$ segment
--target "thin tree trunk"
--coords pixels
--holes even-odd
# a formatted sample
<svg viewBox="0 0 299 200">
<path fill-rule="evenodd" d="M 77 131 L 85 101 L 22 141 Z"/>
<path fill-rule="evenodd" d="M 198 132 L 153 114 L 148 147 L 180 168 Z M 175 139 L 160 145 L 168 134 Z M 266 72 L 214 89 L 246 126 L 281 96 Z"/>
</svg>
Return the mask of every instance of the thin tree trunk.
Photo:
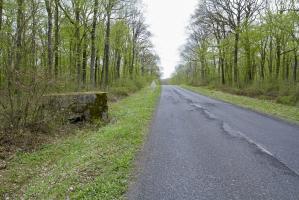
<svg viewBox="0 0 299 200">
<path fill-rule="evenodd" d="M 238 56 L 239 46 L 239 42 L 240 36 L 238 30 L 237 31 L 235 34 L 235 38 L 234 51 L 234 64 L 233 69 L 234 83 L 237 83 L 238 81 Z"/>
<path fill-rule="evenodd" d="M 131 80 L 133 78 L 133 74 L 135 62 L 136 49 L 136 45 L 135 42 L 136 44 L 135 39 L 136 41 L 135 37 L 135 35 L 133 41 L 132 54 L 132 58 L 131 65 L 129 71 Z"/>
<path fill-rule="evenodd" d="M 268 66 L 269 70 L 270 77 L 272 80 L 273 66 L 273 39 L 271 35 L 269 49 L 269 55 L 270 53 L 269 58 L 269 68 Z"/>
<path fill-rule="evenodd" d="M 51 77 L 52 72 L 53 62 L 53 58 L 52 41 L 52 36 L 53 22 L 52 17 L 53 19 L 52 10 L 52 0 L 45 0 L 46 7 L 48 18 L 48 26 L 47 35 L 48 39 L 47 43 L 48 59 L 48 72 Z"/>
<path fill-rule="evenodd" d="M 21 92 L 19 88 L 20 80 L 19 75 L 20 77 L 20 69 L 22 62 L 22 56 L 21 51 L 22 53 L 22 47 L 23 19 L 23 8 L 24 4 L 23 0 L 17 0 L 17 26 L 16 33 L 17 31 L 16 42 L 16 50 L 15 63 L 14 67 L 15 71 L 13 74 L 15 74 L 15 81 L 11 80 L 11 77 L 9 81 L 9 82 L 12 81 L 15 86 L 14 90 L 17 97 L 17 103 L 16 107 L 19 108 L 20 108 L 21 104 Z"/>
<path fill-rule="evenodd" d="M 263 42 L 261 44 L 261 52 L 260 50 L 261 58 L 260 66 L 261 68 L 261 73 L 260 75 L 262 80 L 266 79 L 265 78 L 265 67 L 266 59 L 266 55 L 267 41 Z"/>
<path fill-rule="evenodd" d="M 75 12 L 75 31 L 76 49 L 76 53 L 75 57 L 77 69 L 77 84 L 78 90 L 81 86 L 81 52 L 81 46 L 80 29 L 80 8 L 77 1 Z"/>
<path fill-rule="evenodd" d="M 124 56 L 123 73 L 122 73 L 124 78 L 125 77 L 127 76 L 128 68 L 127 70 L 128 62 L 129 62 L 127 57 L 129 56 L 126 54 Z"/>
<path fill-rule="evenodd" d="M 74 62 L 73 55 L 73 42 L 74 41 L 70 40 L 69 47 L 69 70 L 70 74 L 69 74 L 72 78 L 73 70 L 73 63 L 74 65 L 73 60 Z"/>
<path fill-rule="evenodd" d="M 2 29 L 3 17 L 3 0 L 0 0 L 0 33 Z"/>
<path fill-rule="evenodd" d="M 58 1 L 60 0 L 55 0 L 55 14 L 54 18 L 55 22 L 55 33 L 54 50 L 55 53 L 54 58 L 54 70 L 55 78 L 59 77 L 58 76 L 59 62 L 59 49 L 58 51 L 59 43 L 59 3 Z"/>
<path fill-rule="evenodd" d="M 31 9 L 32 17 L 32 29 L 31 44 L 32 52 L 31 65 L 34 69 L 35 72 L 36 70 L 36 59 L 37 61 L 36 56 L 36 27 L 37 23 L 36 16 L 37 8 L 36 4 L 34 0 L 31 1 L 32 11 Z"/>
<path fill-rule="evenodd" d="M 0 0 L 0 36 L 2 39 L 2 31 L 3 15 L 3 0 Z M 0 88 L 2 84 L 2 68 L 0 64 Z M 3 59 L 1 58 L 2 52 L 2 44 L 0 47 L 0 59 Z M 0 38 L 0 44 L 3 42 Z"/>
<path fill-rule="evenodd" d="M 104 74 L 103 72 L 104 77 L 102 77 L 102 86 L 106 88 L 108 87 L 109 81 L 109 66 L 110 60 L 109 62 L 110 54 L 110 40 L 111 22 L 111 14 L 112 13 L 108 12 L 107 17 L 106 29 L 105 34 L 105 39 L 104 56 L 104 64 L 103 68 Z"/>
<path fill-rule="evenodd" d="M 261 67 L 261 79 L 264 80 L 265 76 L 264 70 L 265 72 L 264 68 L 265 70 L 265 57 L 262 57 L 261 60 L 261 65 L 260 63 Z"/>
<path fill-rule="evenodd" d="M 221 82 L 224 86 L 226 84 L 225 77 L 224 61 L 224 60 L 221 56 L 219 59 L 221 70 Z"/>
<path fill-rule="evenodd" d="M 83 52 L 82 67 L 82 81 L 84 88 L 86 85 L 86 76 L 87 60 L 87 47 L 88 47 L 86 39 L 84 39 Z"/>
<path fill-rule="evenodd" d="M 99 61 L 97 54 L 96 57 L 95 61 L 95 65 L 94 74 L 95 72 L 94 77 L 94 83 L 95 85 L 94 86 L 96 87 L 98 83 L 98 69 L 99 71 L 98 63 L 98 59 Z"/>
<path fill-rule="evenodd" d="M 286 77 L 286 80 L 289 80 L 289 74 L 290 68 L 289 70 L 290 61 L 289 56 L 286 61 L 286 75 L 285 73 Z"/>
<path fill-rule="evenodd" d="M 293 79 L 296 84 L 297 78 L 297 74 L 298 62 L 297 49 L 295 49 L 294 52 L 294 62 L 293 75 Z"/>
<path fill-rule="evenodd" d="M 17 34 L 16 39 L 16 51 L 15 66 L 14 66 L 17 72 L 19 71 L 20 67 L 20 63 L 22 63 L 22 58 L 21 54 L 22 48 L 22 29 L 23 11 L 23 0 L 17 0 L 18 7 L 17 10 L 17 31 L 16 29 Z M 17 75 L 18 77 L 18 72 Z"/>
<path fill-rule="evenodd" d="M 221 84 L 224 85 L 225 85 L 225 78 L 224 63 L 224 51 L 222 51 L 222 48 L 220 43 L 220 39 L 219 38 L 221 37 L 217 37 L 217 43 L 219 54 L 218 63 L 219 71 L 220 71 L 219 75 L 221 78 Z M 221 33 L 217 34 L 220 35 L 220 34 Z"/>
<path fill-rule="evenodd" d="M 253 72 L 254 70 L 252 65 L 251 54 L 251 48 L 249 36 L 248 34 L 249 34 L 248 20 L 246 17 L 245 28 L 245 45 L 244 43 L 245 48 L 246 62 L 246 78 L 248 83 L 251 83 L 253 79 Z"/>
<path fill-rule="evenodd" d="M 280 70 L 281 60 L 281 47 L 280 40 L 278 40 L 277 43 L 276 56 L 277 54 L 276 63 L 276 79 L 280 78 L 279 77 Z"/>
<path fill-rule="evenodd" d="M 91 39 L 91 55 L 90 72 L 90 81 L 92 86 L 95 87 L 95 68 L 96 62 L 95 64 L 96 56 L 96 42 L 95 44 L 96 35 L 97 17 L 99 2 L 98 0 L 94 0 L 94 7 L 93 20 L 92 24 Z"/>
<path fill-rule="evenodd" d="M 121 56 L 119 52 L 117 56 L 116 71 L 116 78 L 119 79 L 120 79 L 120 70 L 121 60 Z"/>
<path fill-rule="evenodd" d="M 98 59 L 97 64 L 98 62 L 97 66 L 98 70 L 97 68 L 97 86 L 100 87 L 101 85 L 101 79 L 102 73 L 101 75 L 102 71 L 103 65 L 101 67 L 102 58 L 100 56 L 96 59 Z"/>
<path fill-rule="evenodd" d="M 105 80 L 104 82 L 105 76 L 105 71 L 104 62 L 104 58 L 103 60 L 103 64 L 102 68 L 100 72 L 101 73 L 100 78 L 100 85 L 103 89 L 104 85 Z"/>
<path fill-rule="evenodd" d="M 283 80 L 286 80 L 286 76 L 287 66 L 287 61 L 286 54 L 283 54 L 282 59 L 282 63 L 283 71 L 282 76 Z M 285 49 L 285 47 L 283 50 L 284 53 Z"/>
</svg>

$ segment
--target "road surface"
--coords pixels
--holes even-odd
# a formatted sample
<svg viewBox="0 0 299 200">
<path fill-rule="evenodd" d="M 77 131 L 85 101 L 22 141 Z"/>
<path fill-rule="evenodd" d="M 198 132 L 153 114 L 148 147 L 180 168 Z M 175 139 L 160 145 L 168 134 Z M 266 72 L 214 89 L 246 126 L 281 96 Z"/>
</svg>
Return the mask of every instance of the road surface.
<svg viewBox="0 0 299 200">
<path fill-rule="evenodd" d="M 151 132 L 143 150 L 136 182 L 129 188 L 128 199 L 137 200 L 223 200 L 229 199 L 244 200 L 271 200 L 299 200 L 299 127 L 270 117 L 200 95 L 175 86 L 163 86 L 160 102 L 152 125 Z"/>
</svg>

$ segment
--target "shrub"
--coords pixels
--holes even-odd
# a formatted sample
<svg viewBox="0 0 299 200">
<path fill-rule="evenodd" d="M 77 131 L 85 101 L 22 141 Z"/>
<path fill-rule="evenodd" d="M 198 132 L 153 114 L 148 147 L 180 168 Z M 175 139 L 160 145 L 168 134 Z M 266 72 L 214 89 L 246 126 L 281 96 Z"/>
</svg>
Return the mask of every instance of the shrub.
<svg viewBox="0 0 299 200">
<path fill-rule="evenodd" d="M 294 95 L 291 95 L 287 96 L 279 96 L 276 101 L 278 103 L 288 105 L 295 106 L 297 101 L 296 98 L 296 96 Z"/>
<path fill-rule="evenodd" d="M 17 130 L 25 128 L 32 126 L 37 126 L 37 124 L 44 123 L 44 117 L 43 96 L 46 92 L 48 88 L 51 83 L 47 79 L 42 76 L 32 76 L 32 73 L 28 72 L 24 73 L 23 71 L 22 77 L 18 77 L 18 75 L 12 76 L 8 80 L 8 84 L 3 85 L 0 91 L 1 95 L 0 104 L 1 107 L 0 112 L 0 129 L 13 129 Z"/>
</svg>

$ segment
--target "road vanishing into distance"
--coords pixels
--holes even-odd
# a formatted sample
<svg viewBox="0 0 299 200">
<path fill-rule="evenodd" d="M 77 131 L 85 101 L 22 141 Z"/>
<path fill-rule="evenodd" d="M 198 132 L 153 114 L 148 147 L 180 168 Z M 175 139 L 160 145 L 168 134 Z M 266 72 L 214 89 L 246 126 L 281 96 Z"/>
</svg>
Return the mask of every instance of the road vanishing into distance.
<svg viewBox="0 0 299 200">
<path fill-rule="evenodd" d="M 135 200 L 226 200 L 230 199 L 243 200 L 299 200 L 299 127 L 277 119 L 197 94 L 175 86 L 163 86 L 161 97 L 148 139 L 140 156 L 136 183 L 132 184 L 127 195 L 128 199 Z"/>
</svg>

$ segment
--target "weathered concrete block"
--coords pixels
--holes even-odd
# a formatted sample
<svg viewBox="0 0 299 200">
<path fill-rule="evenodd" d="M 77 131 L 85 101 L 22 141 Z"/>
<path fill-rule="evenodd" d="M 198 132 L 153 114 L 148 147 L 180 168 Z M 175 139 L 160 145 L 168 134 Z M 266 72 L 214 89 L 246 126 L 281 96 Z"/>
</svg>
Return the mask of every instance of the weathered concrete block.
<svg viewBox="0 0 299 200">
<path fill-rule="evenodd" d="M 66 113 L 70 122 L 75 123 L 81 121 L 92 121 L 97 119 L 108 120 L 108 102 L 107 93 L 103 92 L 77 92 L 75 93 L 51 94 L 46 96 L 47 102 L 46 104 L 52 109 L 56 109 L 58 111 L 62 111 Z"/>
</svg>

